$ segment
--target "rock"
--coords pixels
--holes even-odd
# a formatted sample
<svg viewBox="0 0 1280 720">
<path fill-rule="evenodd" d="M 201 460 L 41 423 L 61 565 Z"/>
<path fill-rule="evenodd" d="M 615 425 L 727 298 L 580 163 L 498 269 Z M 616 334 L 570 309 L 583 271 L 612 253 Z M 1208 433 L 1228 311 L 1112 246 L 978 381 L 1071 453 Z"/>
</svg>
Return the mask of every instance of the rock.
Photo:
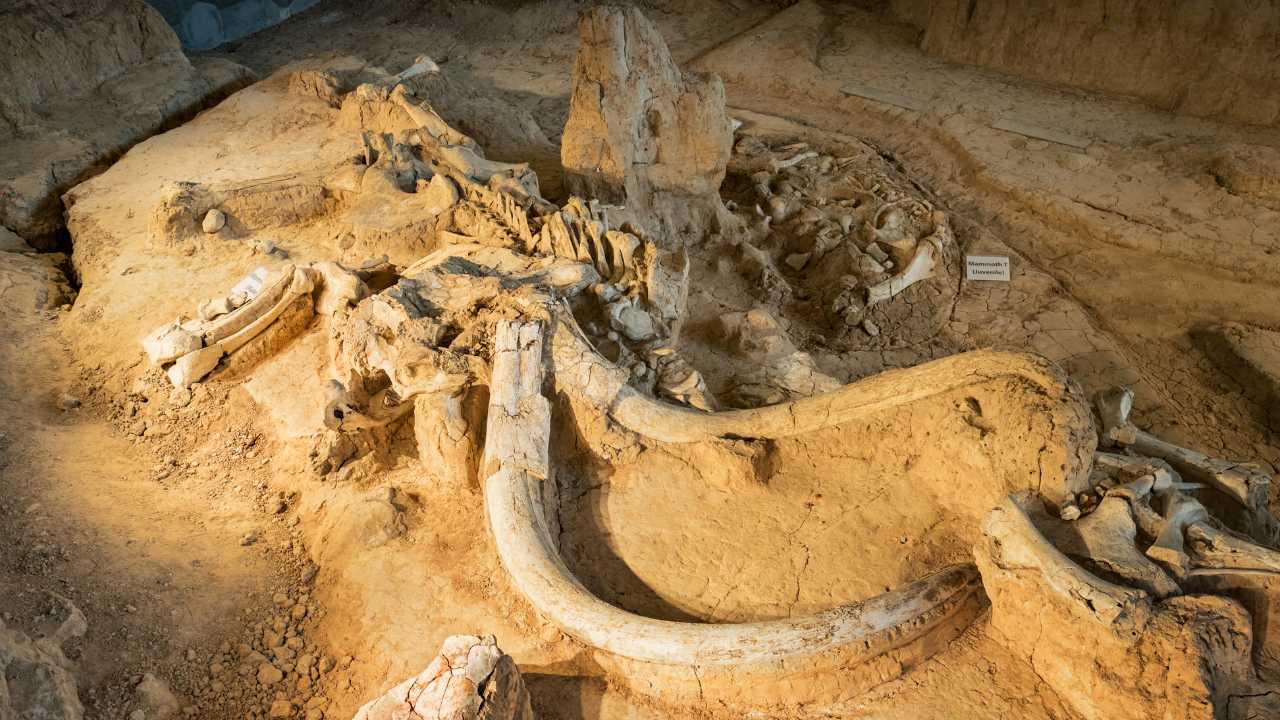
<svg viewBox="0 0 1280 720">
<path fill-rule="evenodd" d="M 30 253 L 35 250 L 29 245 L 19 235 L 0 225 L 0 252 Z"/>
<path fill-rule="evenodd" d="M 226 220 L 225 213 L 215 208 L 209 210 L 204 217 L 202 224 L 202 231 L 209 234 L 217 233 L 225 226 Z"/>
<path fill-rule="evenodd" d="M 598 6 L 581 13 L 578 26 L 580 46 L 574 69 L 570 113 L 561 142 L 561 159 L 570 192 L 614 205 L 625 205 L 663 238 L 688 227 L 709 229 L 727 214 L 719 196 L 732 146 L 732 124 L 725 110 L 724 86 L 715 75 L 680 72 L 657 28 L 636 7 Z"/>
<path fill-rule="evenodd" d="M 82 403 L 80 399 L 68 393 L 64 392 L 59 394 L 58 403 L 59 408 L 65 411 L 76 409 L 80 407 Z"/>
<path fill-rule="evenodd" d="M 275 700 L 271 705 L 268 712 L 269 718 L 280 718 L 293 716 L 294 710 L 293 704 L 288 700 Z"/>
<path fill-rule="evenodd" d="M 135 698 L 138 705 L 137 710 L 143 711 L 148 720 L 164 720 L 177 714 L 182 706 L 167 684 L 150 673 L 146 673 L 135 689 Z"/>
<path fill-rule="evenodd" d="M 407 679 L 382 696 L 360 708 L 352 720 L 389 720 L 405 716 L 408 709 L 421 718 L 471 720 L 534 720 L 529 694 L 515 662 L 498 647 L 493 637 L 451 636 L 444 641 L 440 653 L 422 673 Z"/>
<path fill-rule="evenodd" d="M 78 698 L 75 680 L 68 670 L 72 665 L 62 653 L 61 644 L 72 637 L 83 635 L 87 626 L 82 613 L 69 602 L 64 601 L 70 611 L 68 617 L 52 636 L 34 641 L 23 633 L 7 627 L 0 621 L 0 718 L 22 720 L 80 720 L 83 716 L 83 709 Z"/>
<path fill-rule="evenodd" d="M 808 262 L 811 256 L 811 253 L 793 253 L 785 258 L 784 262 L 795 271 L 801 271 Z"/>
<path fill-rule="evenodd" d="M 279 682 L 284 679 L 284 673 L 272 664 L 268 662 L 264 662 L 259 667 L 257 673 L 257 679 L 259 683 L 265 686 L 269 686 Z"/>
</svg>

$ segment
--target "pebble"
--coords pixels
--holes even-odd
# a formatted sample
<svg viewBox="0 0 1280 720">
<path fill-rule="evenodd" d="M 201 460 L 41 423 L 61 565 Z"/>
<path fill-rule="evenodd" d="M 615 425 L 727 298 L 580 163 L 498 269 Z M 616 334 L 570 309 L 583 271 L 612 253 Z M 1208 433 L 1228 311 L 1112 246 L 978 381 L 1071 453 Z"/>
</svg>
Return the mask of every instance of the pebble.
<svg viewBox="0 0 1280 720">
<path fill-rule="evenodd" d="M 257 542 L 258 538 L 257 531 L 251 531 L 241 538 L 240 543 L 241 546 L 250 546 Z"/>
<path fill-rule="evenodd" d="M 75 409 L 80 407 L 82 403 L 80 399 L 66 392 L 59 394 L 58 406 L 65 411 Z"/>
<path fill-rule="evenodd" d="M 291 615 L 294 620 L 301 620 L 307 615 L 307 607 L 301 603 L 294 605 L 291 611 Z"/>
<path fill-rule="evenodd" d="M 225 226 L 226 218 L 224 213 L 215 208 L 208 211 L 205 216 L 202 223 L 202 230 L 206 233 L 217 233 Z"/>
<path fill-rule="evenodd" d="M 287 700 L 275 700 L 271 705 L 268 713 L 269 717 L 274 718 L 290 717 L 294 711 L 292 703 Z"/>
</svg>

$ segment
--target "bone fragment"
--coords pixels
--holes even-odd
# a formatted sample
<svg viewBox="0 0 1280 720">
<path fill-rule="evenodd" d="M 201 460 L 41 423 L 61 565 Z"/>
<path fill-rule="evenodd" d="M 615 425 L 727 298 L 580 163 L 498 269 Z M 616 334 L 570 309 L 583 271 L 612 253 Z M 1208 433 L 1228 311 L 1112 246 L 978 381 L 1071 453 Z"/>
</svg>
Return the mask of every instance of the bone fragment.
<svg viewBox="0 0 1280 720">
<path fill-rule="evenodd" d="M 1113 575 L 1160 598 L 1180 593 L 1180 588 L 1164 571 L 1141 553 L 1136 546 L 1137 530 L 1128 504 L 1122 497 L 1105 497 L 1093 512 L 1075 522 L 1066 525 L 1054 535 L 1055 544 L 1066 554 L 1087 559 L 1095 565 Z"/>
<path fill-rule="evenodd" d="M 901 272 L 867 289 L 867 304 L 870 305 L 891 299 L 919 281 L 933 277 L 936 267 L 937 259 L 941 254 L 941 249 L 934 238 L 920 242 L 912 259 Z"/>
<path fill-rule="evenodd" d="M 1166 507 L 1163 513 L 1164 527 L 1154 542 L 1146 551 L 1147 556 L 1169 568 L 1178 576 L 1184 575 L 1190 568 L 1185 549 L 1184 529 L 1190 524 L 1207 521 L 1209 516 L 1204 507 L 1197 501 L 1173 489 L 1166 493 Z"/>
<path fill-rule="evenodd" d="M 166 364 L 175 360 L 202 347 L 203 343 L 199 334 L 183 328 L 181 324 L 176 321 L 157 328 L 144 338 L 142 342 L 144 349 L 153 363 L 160 365 Z"/>
<path fill-rule="evenodd" d="M 781 170 L 797 165 L 805 160 L 818 157 L 818 153 L 814 151 L 801 152 L 789 158 L 782 160 L 771 159 L 770 164 L 772 171 L 776 173 Z"/>
<path fill-rule="evenodd" d="M 433 59 L 424 54 L 416 57 L 414 63 L 393 77 L 395 84 L 404 82 L 406 80 L 426 74 L 436 74 L 440 72 L 440 67 Z"/>
<path fill-rule="evenodd" d="M 1115 387 L 1099 393 L 1095 398 L 1095 406 L 1102 421 L 1103 436 L 1114 444 L 1124 446 L 1132 445 L 1136 438 L 1136 428 L 1130 423 L 1129 418 L 1133 402 L 1133 393 L 1128 387 Z"/>
<path fill-rule="evenodd" d="M 188 388 L 194 383 L 199 381 L 216 367 L 224 354 L 220 346 L 216 346 L 202 348 L 189 353 L 178 359 L 166 370 L 166 374 L 173 385 L 178 388 Z"/>
</svg>

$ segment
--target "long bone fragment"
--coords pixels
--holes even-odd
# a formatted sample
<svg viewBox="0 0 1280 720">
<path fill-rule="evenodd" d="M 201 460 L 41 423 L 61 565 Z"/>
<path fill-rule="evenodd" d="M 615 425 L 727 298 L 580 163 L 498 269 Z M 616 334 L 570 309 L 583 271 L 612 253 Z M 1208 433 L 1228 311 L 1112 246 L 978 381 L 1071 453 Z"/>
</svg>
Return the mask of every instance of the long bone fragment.
<svg viewBox="0 0 1280 720">
<path fill-rule="evenodd" d="M 621 657 L 659 665 L 697 667 L 781 663 L 821 654 L 837 654 L 843 668 L 865 661 L 947 626 L 947 620 L 976 596 L 976 576 L 968 566 L 950 568 L 880 596 L 808 617 L 738 624 L 703 624 L 655 620 L 628 613 L 595 597 L 570 573 L 560 556 L 544 510 L 544 496 L 550 472 L 549 454 L 550 411 L 541 391 L 543 380 L 543 343 L 540 323 L 501 321 L 496 333 L 484 462 L 486 508 L 500 558 L 516 584 L 539 612 L 577 640 Z"/>
<path fill-rule="evenodd" d="M 1273 545 L 1280 541 L 1280 524 L 1267 508 L 1271 477 L 1255 465 L 1221 460 L 1162 440 L 1133 426 L 1129 419 L 1129 413 L 1132 407 L 1132 393 L 1125 388 L 1116 388 L 1101 394 L 1094 400 L 1103 422 L 1103 435 L 1127 445 L 1136 453 L 1165 461 L 1186 479 L 1210 486 L 1238 503 L 1244 510 L 1249 534 L 1260 542 Z"/>
<path fill-rule="evenodd" d="M 221 358 L 234 352 L 264 331 L 302 297 L 311 293 L 318 273 L 287 264 L 276 283 L 239 309 L 207 326 L 204 331 L 204 346 L 179 358 L 166 372 L 174 386 L 185 388 L 201 379 L 216 367 Z M 267 300 L 275 298 L 269 305 Z"/>
</svg>

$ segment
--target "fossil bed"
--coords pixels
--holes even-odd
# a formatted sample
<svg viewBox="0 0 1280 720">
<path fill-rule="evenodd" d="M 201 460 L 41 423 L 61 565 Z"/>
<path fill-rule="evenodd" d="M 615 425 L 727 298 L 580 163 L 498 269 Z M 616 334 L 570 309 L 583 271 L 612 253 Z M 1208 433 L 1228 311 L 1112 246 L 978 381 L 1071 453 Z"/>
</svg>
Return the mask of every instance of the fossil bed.
<svg viewBox="0 0 1280 720">
<path fill-rule="evenodd" d="M 1132 388 L 1135 428 L 1208 455 L 1280 469 L 1280 129 L 1201 116 L 1274 122 L 1236 100 L 1181 100 L 1187 114 L 1045 81 L 1101 82 L 1087 66 L 1067 76 L 1019 80 L 1025 56 L 986 58 L 930 25 L 922 53 L 909 1 L 873 10 L 860 3 L 642 2 L 681 68 L 720 77 L 727 116 L 741 122 L 723 158 L 695 129 L 722 121 L 694 102 L 720 87 L 679 78 L 674 146 L 682 164 L 644 170 L 681 193 L 664 199 L 605 173 L 573 176 L 561 144 L 570 118 L 582 3 L 331 2 L 175 67 L 176 38 L 134 63 L 155 77 L 88 83 L 60 92 L 73 111 L 0 85 L 35 120 L 0 109 L 18 137 L 0 165 L 28 195 L 0 197 L 0 220 L 51 253 L 35 253 L 0 227 L 0 628 L 62 641 L 55 665 L 72 669 L 86 717 L 346 717 L 430 663 L 448 636 L 494 635 L 518 666 L 538 718 L 742 717 L 733 708 L 627 685 L 620 670 L 534 610 L 504 568 L 488 525 L 483 484 L 432 463 L 420 456 L 426 413 L 373 431 L 378 447 L 342 453 L 324 445 L 330 330 L 319 310 L 281 317 L 288 335 L 251 346 L 192 388 L 175 388 L 139 344 L 154 329 L 221 295 L 255 269 L 338 261 L 380 291 L 379 256 L 402 271 L 440 246 L 433 212 L 355 192 L 340 201 L 313 181 L 361 157 L 401 162 L 390 147 L 371 149 L 360 134 L 405 131 L 394 97 L 355 98 L 358 83 L 384 80 L 430 55 L 440 71 L 412 81 L 420 97 L 496 162 L 529 164 L 545 197 L 560 206 L 572 193 L 653 213 L 687 253 L 687 307 L 670 350 L 688 369 L 649 357 L 647 384 L 671 403 L 743 410 L 809 397 L 890 371 L 983 349 L 1033 352 L 1057 364 L 1087 398 L 1120 384 Z M 798 617 L 877 596 L 946 566 L 975 562 L 973 548 L 1017 511 L 983 517 L 1012 491 L 1049 484 L 1041 438 L 1069 434 L 1046 389 L 994 374 L 977 391 L 949 391 L 901 412 L 824 426 L 804 436 L 631 444 L 569 389 L 551 396 L 550 440 L 561 487 L 550 508 L 565 564 L 590 591 L 619 608 L 651 618 L 716 624 Z M 1085 715 L 1044 666 L 984 609 L 946 645 L 822 705 L 759 708 L 760 717 L 937 718 L 1073 718 Z M 865 263 L 834 270 L 817 249 L 867 203 L 913 209 L 902 217 L 938 232 L 934 274 L 875 306 L 850 300 L 845 278 L 882 281 L 908 258 L 851 252 Z M 603 357 L 645 378 L 629 315 L 599 317 L 591 296 L 573 311 Z M 204 187 L 228 194 L 226 230 L 175 229 Z M 1010 256 L 1010 282 L 964 281 L 963 254 Z M 456 310 L 481 325 L 505 318 L 532 293 L 504 284 L 511 297 Z M 306 681 L 265 685 L 253 658 L 273 650 Z M 174 119 L 115 108 L 149 99 Z M 454 344 L 488 348 L 499 340 L 470 330 Z M 1152 85 L 1147 99 L 1170 107 L 1178 89 Z M 998 37 L 1026 19 L 990 29 L 979 15 L 973 31 Z M 1004 578 L 992 599 L 1017 598 L 1017 579 Z M 1045 648 L 1083 666 L 1070 646 Z M 450 265 L 436 275 L 476 278 Z"/>
</svg>

